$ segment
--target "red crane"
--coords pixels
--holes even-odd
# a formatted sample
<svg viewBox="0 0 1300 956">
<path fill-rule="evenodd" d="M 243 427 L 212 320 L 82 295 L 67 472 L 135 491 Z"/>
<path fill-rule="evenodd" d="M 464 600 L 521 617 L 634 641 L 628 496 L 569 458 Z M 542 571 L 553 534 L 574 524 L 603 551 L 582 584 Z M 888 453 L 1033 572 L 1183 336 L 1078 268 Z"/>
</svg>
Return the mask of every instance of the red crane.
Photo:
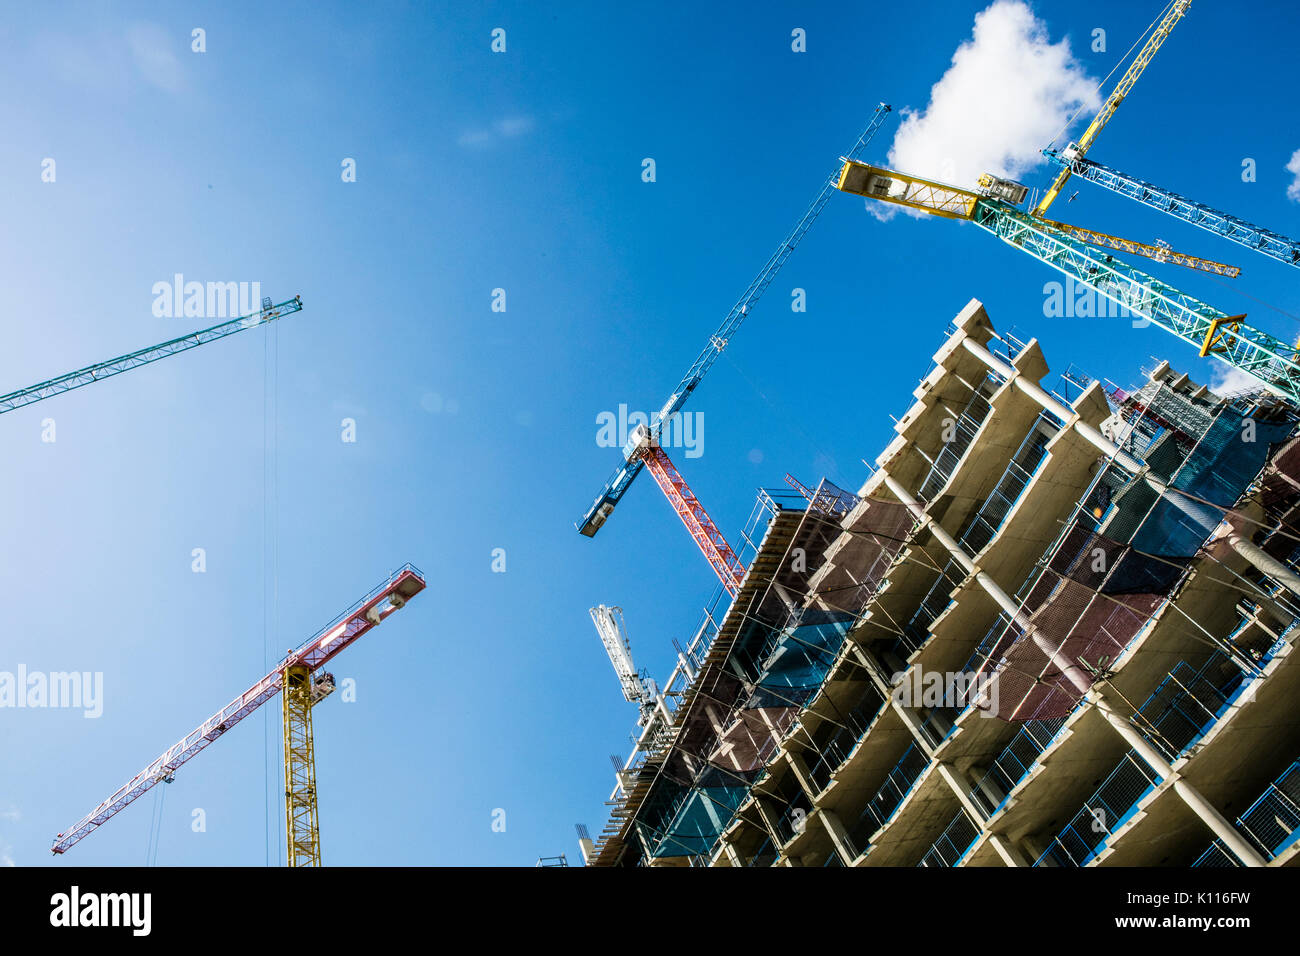
<svg viewBox="0 0 1300 956">
<path fill-rule="evenodd" d="M 657 434 L 644 425 L 639 425 L 632 435 L 629 444 L 635 448 L 631 459 L 643 462 L 678 515 L 728 593 L 734 598 L 745 575 L 745 568 L 731 547 L 659 443 Z"/>
<path fill-rule="evenodd" d="M 275 668 L 161 755 L 70 828 L 56 836 L 51 851 L 61 855 L 161 782 L 171 783 L 174 772 L 280 692 L 288 678 L 292 691 L 285 696 L 286 729 L 300 711 L 290 706 L 290 698 L 301 696 L 307 716 L 304 743 L 287 749 L 286 755 L 286 798 L 290 865 L 319 865 L 319 844 L 316 830 L 314 780 L 309 707 L 333 691 L 333 676 L 315 672 L 425 588 L 424 576 L 408 563 L 336 618 L 321 631 L 286 656 Z M 310 813 L 294 812 L 306 807 Z M 301 740 L 301 726 L 295 739 Z"/>
</svg>

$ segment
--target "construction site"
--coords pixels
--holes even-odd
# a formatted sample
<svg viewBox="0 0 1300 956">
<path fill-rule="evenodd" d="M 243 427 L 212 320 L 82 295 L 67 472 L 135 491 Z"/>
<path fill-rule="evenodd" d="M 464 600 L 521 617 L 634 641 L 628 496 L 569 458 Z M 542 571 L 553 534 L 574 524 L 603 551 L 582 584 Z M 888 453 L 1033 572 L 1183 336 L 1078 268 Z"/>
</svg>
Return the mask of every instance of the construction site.
<svg viewBox="0 0 1300 956">
<path fill-rule="evenodd" d="M 1045 6 L 1050 0 L 951 0 L 889 25 L 874 8 L 742 6 L 720 42 L 704 9 L 659 10 L 451 4 L 200 11 L 202 23 L 92 9 L 16 14 L 5 71 L 38 92 L 15 113 L 11 313 L 0 408 L 8 445 L 5 580 L 13 609 L 0 676 L 0 868 L 46 864 L 54 882 L 21 907 L 40 927 L 97 928 L 137 896 L 192 938 L 201 902 L 230 887 L 229 867 L 419 866 L 1125 868 L 1300 869 L 1300 321 L 1299 147 L 1275 119 L 1291 101 L 1285 47 L 1258 77 L 1239 68 L 1211 90 L 1208 67 L 1285 22 L 1205 4 L 1199 34 L 1183 27 L 1195 0 Z M 335 874 L 366 940 L 423 925 L 424 897 L 397 868 L 391 881 Z M 82 869 L 160 864 L 192 872 L 135 884 Z M 578 805 L 602 817 L 556 857 Z M 705 405 L 716 450 L 703 462 Z M 718 287 L 754 276 L 733 300 Z"/>
<path fill-rule="evenodd" d="M 661 682 L 636 667 L 621 608 L 600 604 L 590 614 L 627 700 L 640 708 L 634 748 L 616 767 L 608 822 L 595 838 L 578 826 L 582 862 L 590 866 L 1052 866 L 1281 867 L 1300 860 L 1300 671 L 1291 663 L 1300 611 L 1300 366 L 1295 345 L 1133 267 L 1124 257 L 1236 280 L 1239 267 L 1047 218 L 1048 208 L 1074 176 L 1292 267 L 1300 267 L 1300 242 L 1086 158 L 1098 135 L 1191 4 L 1168 3 L 1084 134 L 1065 148 L 1044 148 L 1056 179 L 1042 190 L 990 174 L 969 190 L 861 161 L 890 108 L 884 104 L 802 219 L 744 293 L 652 423 L 633 432 L 620 465 L 576 527 L 595 536 L 641 469 L 648 468 L 720 583 L 690 639 L 674 641 L 676 664 Z M 1184 345 L 1174 361 L 1154 361 L 1132 388 L 1097 379 L 1062 357 L 1053 373 L 1037 339 L 999 330 L 976 298 L 963 307 L 857 491 L 785 477 L 788 487 L 761 489 L 738 548 L 732 548 L 658 440 L 835 191 L 975 225 Z M 1246 387 L 1213 391 L 1176 368 L 1178 355 L 1212 358 L 1245 375 Z"/>
<path fill-rule="evenodd" d="M 1300 502 L 1300 406 L 1260 390 L 1220 398 L 1163 363 L 1132 393 L 1069 373 L 1048 391 L 1049 367 L 1036 342 L 998 335 L 979 301 L 962 310 L 869 482 L 853 494 L 823 481 L 815 490 L 762 490 L 745 536 L 745 576 L 729 606 L 715 605 L 643 719 L 642 737 L 618 775 L 609 825 L 586 850 L 590 865 L 1003 866 L 1283 866 L 1300 856 L 1300 712 L 1292 654 L 1300 605 L 1295 508 Z"/>
</svg>

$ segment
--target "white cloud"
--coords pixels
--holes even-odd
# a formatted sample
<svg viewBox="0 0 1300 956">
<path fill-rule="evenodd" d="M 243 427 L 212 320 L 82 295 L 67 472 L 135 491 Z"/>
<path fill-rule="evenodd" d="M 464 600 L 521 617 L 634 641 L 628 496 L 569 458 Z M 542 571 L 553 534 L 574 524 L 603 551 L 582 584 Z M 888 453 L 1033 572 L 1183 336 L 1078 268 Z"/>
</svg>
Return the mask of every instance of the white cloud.
<svg viewBox="0 0 1300 956">
<path fill-rule="evenodd" d="M 179 35 L 173 32 L 169 32 L 154 24 L 139 23 L 127 28 L 126 39 L 135 65 L 139 73 L 150 83 L 168 92 L 178 92 L 184 87 L 185 75 L 175 51 L 177 44 L 183 42 L 188 46 L 189 38 L 188 33 Z"/>
<path fill-rule="evenodd" d="M 510 137 L 522 135 L 532 130 L 535 121 L 530 117 L 526 116 L 511 116 L 498 121 L 494 124 L 494 128 L 501 136 Z"/>
<path fill-rule="evenodd" d="M 1255 390 L 1262 387 L 1261 383 L 1253 376 L 1238 368 L 1216 361 L 1211 367 L 1211 376 L 1210 388 L 1215 394 L 1225 397 L 1229 397 L 1246 390 Z"/>
<path fill-rule="evenodd" d="M 483 148 L 495 145 L 504 140 L 520 137 L 532 131 L 536 125 L 533 116 L 513 115 L 495 121 L 491 126 L 472 129 L 462 133 L 457 141 L 460 146 L 470 148 Z"/>
<path fill-rule="evenodd" d="M 1046 27 L 1023 0 L 997 0 L 976 16 L 972 36 L 953 54 L 951 67 L 931 89 L 929 103 L 923 111 L 906 110 L 888 157 L 894 169 L 966 187 L 976 187 L 978 176 L 984 172 L 1015 179 L 1044 160 L 1038 151 L 1050 143 L 1081 107 L 1086 114 L 1095 113 L 1101 105 L 1096 83 L 1071 53 L 1068 38 L 1051 44 Z"/>
<path fill-rule="evenodd" d="M 1300 149 L 1297 149 L 1287 164 L 1286 169 L 1293 174 L 1294 178 L 1287 188 L 1287 198 L 1300 203 Z"/>
</svg>

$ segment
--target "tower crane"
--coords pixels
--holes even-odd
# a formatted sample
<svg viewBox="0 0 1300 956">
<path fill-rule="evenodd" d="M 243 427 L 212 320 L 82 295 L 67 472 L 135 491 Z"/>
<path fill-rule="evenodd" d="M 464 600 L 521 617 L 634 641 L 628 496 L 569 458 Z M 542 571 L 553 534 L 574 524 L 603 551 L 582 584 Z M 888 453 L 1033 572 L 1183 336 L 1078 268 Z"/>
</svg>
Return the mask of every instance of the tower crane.
<svg viewBox="0 0 1300 956">
<path fill-rule="evenodd" d="M 1242 270 L 1238 267 L 1176 251 L 1166 246 L 1155 246 L 1111 235 L 1083 227 L 1043 218 L 1042 222 L 1051 227 L 1097 247 L 1134 254 L 1159 262 L 1177 265 L 1197 271 L 1232 278 L 1238 277 Z"/>
<path fill-rule="evenodd" d="M 1069 148 L 1076 156 L 1082 158 L 1128 94 L 1151 60 L 1191 5 L 1192 0 L 1171 0 L 1167 11 L 1110 95 L 1099 112 L 1076 143 L 1071 144 Z M 1032 212 L 1035 217 L 1042 218 L 1069 178 L 1071 169 L 1067 166 L 1061 168 L 1054 181 Z"/>
<path fill-rule="evenodd" d="M 628 702 L 637 704 L 640 710 L 638 726 L 647 727 L 657 711 L 668 717 L 661 694 L 654 680 L 650 678 L 636 668 L 632 656 L 621 607 L 602 604 L 588 610 L 618 678 L 625 698 Z"/>
<path fill-rule="evenodd" d="M 705 375 L 715 363 L 833 194 L 837 180 L 833 176 L 821 189 L 799 221 L 737 301 L 649 425 L 639 425 L 623 448 L 623 463 L 614 471 L 592 504 L 574 527 L 587 537 L 596 535 L 643 467 L 649 467 L 658 484 L 727 589 L 734 596 L 744 572 L 737 557 L 659 444 L 659 437 L 665 424 L 678 414 Z M 856 156 L 867 146 L 892 108 L 881 102 L 848 156 Z"/>
<path fill-rule="evenodd" d="M 58 394 L 93 383 L 129 370 L 228 336 L 244 330 L 268 324 L 284 316 L 302 310 L 301 295 L 273 306 L 270 299 L 264 297 L 260 311 L 102 362 L 0 396 L 0 415 L 43 400 Z"/>
<path fill-rule="evenodd" d="M 277 694 L 283 692 L 287 860 L 289 866 L 319 866 L 321 861 L 317 812 L 311 708 L 334 690 L 334 676 L 321 670 L 323 666 L 423 590 L 427 584 L 421 572 L 407 563 L 277 664 L 275 668 L 140 771 L 79 821 L 55 837 L 51 852 L 62 855 L 159 783 L 171 783 L 177 770 Z"/>
<path fill-rule="evenodd" d="M 843 166 L 838 185 L 842 191 L 904 206 L 938 216 L 967 220 L 1198 348 L 1202 356 L 1213 355 L 1256 378 L 1275 393 L 1300 403 L 1300 368 L 1295 347 L 1245 323 L 1245 314 L 1231 316 L 1142 272 L 1101 250 L 1015 207 L 1028 192 L 1024 186 L 987 176 L 985 192 L 980 193 L 847 159 Z"/>
<path fill-rule="evenodd" d="M 1156 209 L 1182 221 L 1194 225 L 1293 267 L 1300 268 L 1300 242 L 1211 207 L 1074 153 L 1068 148 L 1061 151 L 1046 149 L 1042 153 L 1051 163 L 1116 193 Z"/>
</svg>

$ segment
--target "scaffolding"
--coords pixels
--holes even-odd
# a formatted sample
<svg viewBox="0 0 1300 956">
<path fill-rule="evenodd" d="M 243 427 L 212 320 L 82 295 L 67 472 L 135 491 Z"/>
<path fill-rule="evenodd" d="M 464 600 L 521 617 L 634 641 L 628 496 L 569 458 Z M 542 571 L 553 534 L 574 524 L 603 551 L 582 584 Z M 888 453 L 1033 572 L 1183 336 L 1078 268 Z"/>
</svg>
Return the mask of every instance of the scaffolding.
<svg viewBox="0 0 1300 956">
<path fill-rule="evenodd" d="M 877 746 L 869 785 L 852 776 L 865 802 L 834 801 L 838 813 L 852 808 L 828 856 L 804 857 L 804 865 L 846 865 L 881 859 L 880 836 L 921 792 L 960 786 L 961 805 L 939 815 L 907 864 L 953 867 L 978 854 L 985 823 L 1010 805 L 1090 706 L 1089 690 L 1108 686 L 1132 649 L 1165 617 L 1188 616 L 1177 604 L 1194 577 L 1212 570 L 1240 601 L 1237 628 L 1204 635 L 1203 646 L 1144 687 L 1121 719 L 1171 764 L 1187 759 L 1280 655 L 1300 608 L 1300 598 L 1253 566 L 1227 562 L 1218 541 L 1226 519 L 1245 521 L 1255 542 L 1284 564 L 1300 564 L 1300 410 L 1257 390 L 1220 397 L 1159 365 L 1138 389 L 1105 388 L 1072 366 L 1058 388 L 1080 405 L 1009 403 L 1013 373 L 993 360 L 957 367 L 953 344 L 940 352 L 917 393 L 919 407 L 898 423 L 900 438 L 880 459 L 882 471 L 906 447 L 907 487 L 873 478 L 855 495 L 824 481 L 815 490 L 788 476 L 793 492 L 763 488 L 742 538 L 746 583 L 734 597 L 716 591 L 687 654 L 691 672 L 673 699 L 672 719 L 626 763 L 602 851 L 631 850 L 620 862 L 703 865 L 727 857 L 732 865 L 763 865 L 786 855 L 833 782 L 883 719 L 905 724 L 910 744 Z M 1096 769 L 1102 785 L 1065 811 L 1028 863 L 1079 866 L 1094 862 L 1169 778 L 1159 762 L 1117 749 Z M 1060 524 L 1009 565 L 1006 546 L 994 561 L 1016 569 L 1014 598 L 972 585 L 1000 541 L 1018 541 L 1035 521 L 1033 490 L 1062 482 L 1062 466 L 1040 483 L 1059 446 L 1071 457 L 1070 493 L 1051 515 Z M 918 661 L 947 660 L 955 647 L 961 675 L 991 682 L 955 702 L 915 707 L 906 718 L 889 705 L 893 684 Z M 935 755 L 972 710 L 1002 718 L 979 769 L 963 782 L 934 783 Z M 1037 345 L 990 334 L 986 352 L 1021 371 L 1040 367 Z M 915 441 L 917 414 L 943 421 L 953 434 L 941 443 Z M 1250 853 L 1223 836 L 1201 855 L 1208 866 L 1220 851 L 1237 860 Z M 961 606 L 968 608 L 945 642 L 932 641 Z M 1098 440 L 1078 438 L 1085 403 Z M 985 637 L 964 643 L 955 628 Z"/>
</svg>

